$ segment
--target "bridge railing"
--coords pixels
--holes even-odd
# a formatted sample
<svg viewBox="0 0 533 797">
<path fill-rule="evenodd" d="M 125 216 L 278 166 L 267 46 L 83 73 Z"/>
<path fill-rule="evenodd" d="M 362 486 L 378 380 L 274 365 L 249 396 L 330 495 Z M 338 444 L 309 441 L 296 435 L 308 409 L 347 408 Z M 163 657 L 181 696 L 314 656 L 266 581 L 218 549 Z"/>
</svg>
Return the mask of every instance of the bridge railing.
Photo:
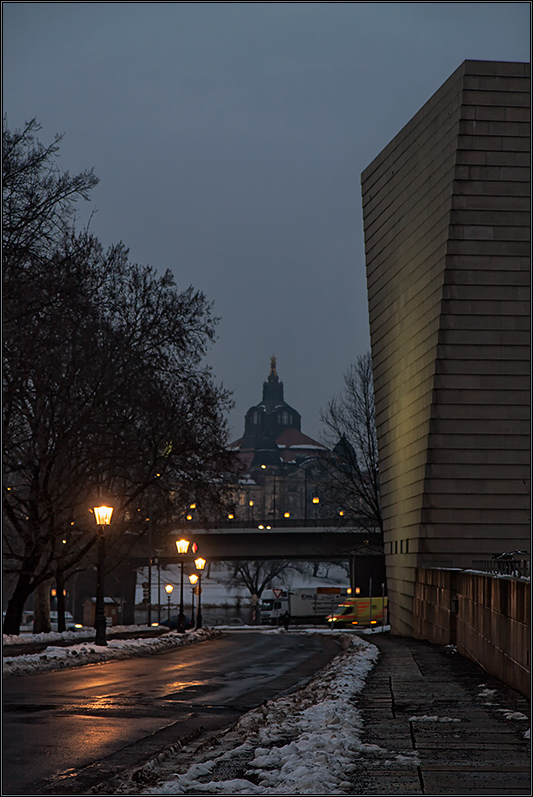
<svg viewBox="0 0 533 797">
<path fill-rule="evenodd" d="M 491 559 L 489 560 L 473 560 L 472 565 L 472 569 L 487 573 L 488 574 L 505 575 L 518 578 L 530 577 L 530 560 L 506 559 Z"/>
<path fill-rule="evenodd" d="M 248 519 L 239 518 L 229 519 L 225 518 L 217 521 L 177 521 L 184 530 L 207 529 L 221 529 L 226 530 L 247 528 L 254 529 L 307 528 L 332 528 L 336 529 L 360 527 L 367 530 L 362 524 L 360 519 L 356 517 L 338 517 L 340 516 L 309 518 L 274 518 L 270 516 L 266 518 L 255 517 Z M 368 533 L 379 533 L 379 529 L 368 530 Z"/>
</svg>

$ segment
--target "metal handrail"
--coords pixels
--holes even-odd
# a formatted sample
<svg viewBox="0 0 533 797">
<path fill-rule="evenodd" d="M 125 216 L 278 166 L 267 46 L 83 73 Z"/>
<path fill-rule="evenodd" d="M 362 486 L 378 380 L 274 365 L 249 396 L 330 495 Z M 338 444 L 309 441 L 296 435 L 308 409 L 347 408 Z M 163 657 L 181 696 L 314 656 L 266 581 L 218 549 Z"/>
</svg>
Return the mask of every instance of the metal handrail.
<svg viewBox="0 0 533 797">
<path fill-rule="evenodd" d="M 506 575 L 512 577 L 519 578 L 530 577 L 530 561 L 525 559 L 492 559 L 488 560 L 474 560 L 472 563 L 472 569 L 477 570 L 491 574 Z"/>
</svg>

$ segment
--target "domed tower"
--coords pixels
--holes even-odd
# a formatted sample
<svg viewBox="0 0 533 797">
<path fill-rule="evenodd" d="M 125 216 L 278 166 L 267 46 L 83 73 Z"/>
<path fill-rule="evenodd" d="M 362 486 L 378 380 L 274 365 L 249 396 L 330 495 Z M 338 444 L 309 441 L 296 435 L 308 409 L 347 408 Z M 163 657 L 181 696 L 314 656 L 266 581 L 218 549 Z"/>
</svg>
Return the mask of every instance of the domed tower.
<svg viewBox="0 0 533 797">
<path fill-rule="evenodd" d="M 248 410 L 245 416 L 245 431 L 240 446 L 241 450 L 257 449 L 261 443 L 261 448 L 272 449 L 272 445 L 283 432 L 289 429 L 300 431 L 301 427 L 301 416 L 297 411 L 285 402 L 283 382 L 280 381 L 276 370 L 276 358 L 272 355 L 270 371 L 267 380 L 263 384 L 263 393 L 261 402 Z"/>
</svg>

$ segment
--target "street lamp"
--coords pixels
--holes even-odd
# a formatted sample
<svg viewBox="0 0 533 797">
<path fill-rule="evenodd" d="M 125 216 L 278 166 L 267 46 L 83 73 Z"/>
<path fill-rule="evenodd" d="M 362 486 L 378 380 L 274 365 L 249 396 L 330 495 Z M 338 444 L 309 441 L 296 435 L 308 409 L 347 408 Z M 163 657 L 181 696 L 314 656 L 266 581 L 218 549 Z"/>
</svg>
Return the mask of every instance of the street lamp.
<svg viewBox="0 0 533 797">
<path fill-rule="evenodd" d="M 191 620 L 194 624 L 194 601 L 195 589 L 199 579 L 198 574 L 194 573 L 189 575 L 189 579 L 191 586 L 191 596 L 192 600 L 191 605 Z"/>
<path fill-rule="evenodd" d="M 174 587 L 170 584 L 165 585 L 165 591 L 167 592 L 168 608 L 168 616 L 167 620 L 169 624 L 169 628 L 170 626 L 170 607 L 171 595 L 173 591 Z"/>
<path fill-rule="evenodd" d="M 201 599 L 201 580 L 202 572 L 206 564 L 206 560 L 200 557 L 195 560 L 195 566 L 198 573 L 198 608 L 196 626 L 196 630 L 201 629 L 202 627 Z"/>
<path fill-rule="evenodd" d="M 189 545 L 189 541 L 182 539 L 176 541 L 177 552 L 182 555 L 181 564 L 180 593 L 180 605 L 178 617 L 178 633 L 184 633 L 185 629 L 185 620 L 183 602 L 183 587 L 184 565 L 184 557 L 188 550 Z"/>
<path fill-rule="evenodd" d="M 315 506 L 315 525 L 317 525 L 317 515 L 318 505 L 320 500 L 318 496 L 317 498 L 316 496 L 312 498 L 312 502 Z"/>
<path fill-rule="evenodd" d="M 96 597 L 95 616 L 94 627 L 96 632 L 95 637 L 95 645 L 107 646 L 106 631 L 106 624 L 104 600 L 104 574 L 105 544 L 104 527 L 110 524 L 113 511 L 113 507 L 103 506 L 93 508 L 96 523 L 99 528 L 97 562 L 97 574 Z"/>
</svg>

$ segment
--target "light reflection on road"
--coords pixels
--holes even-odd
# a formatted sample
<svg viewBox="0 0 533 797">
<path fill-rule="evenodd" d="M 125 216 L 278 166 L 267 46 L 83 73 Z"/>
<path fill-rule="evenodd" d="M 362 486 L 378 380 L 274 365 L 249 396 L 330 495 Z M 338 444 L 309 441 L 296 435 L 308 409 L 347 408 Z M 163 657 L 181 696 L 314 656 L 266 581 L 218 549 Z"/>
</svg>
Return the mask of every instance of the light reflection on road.
<svg viewBox="0 0 533 797">
<path fill-rule="evenodd" d="M 246 634 L 229 634 L 218 639 L 159 655 L 114 661 L 99 665 L 5 679 L 3 693 L 6 710 L 4 714 L 4 794 L 33 794 L 32 785 L 65 772 L 64 784 L 70 780 L 66 770 L 79 770 L 93 763 L 99 768 L 120 751 L 120 756 L 133 756 L 140 743 L 148 742 L 155 732 L 175 728 L 170 744 L 200 726 L 221 727 L 249 705 L 257 705 L 281 689 L 288 688 L 302 678 L 299 670 L 324 652 L 324 642 L 310 636 L 303 647 L 301 637 L 286 635 L 271 637 L 251 632 Z"/>
<path fill-rule="evenodd" d="M 203 686 L 207 684 L 207 681 L 203 680 L 202 681 L 196 680 L 189 680 L 185 681 L 179 681 L 171 682 L 166 685 L 166 689 L 170 692 L 175 693 L 185 689 L 191 689 L 195 687 Z"/>
</svg>

